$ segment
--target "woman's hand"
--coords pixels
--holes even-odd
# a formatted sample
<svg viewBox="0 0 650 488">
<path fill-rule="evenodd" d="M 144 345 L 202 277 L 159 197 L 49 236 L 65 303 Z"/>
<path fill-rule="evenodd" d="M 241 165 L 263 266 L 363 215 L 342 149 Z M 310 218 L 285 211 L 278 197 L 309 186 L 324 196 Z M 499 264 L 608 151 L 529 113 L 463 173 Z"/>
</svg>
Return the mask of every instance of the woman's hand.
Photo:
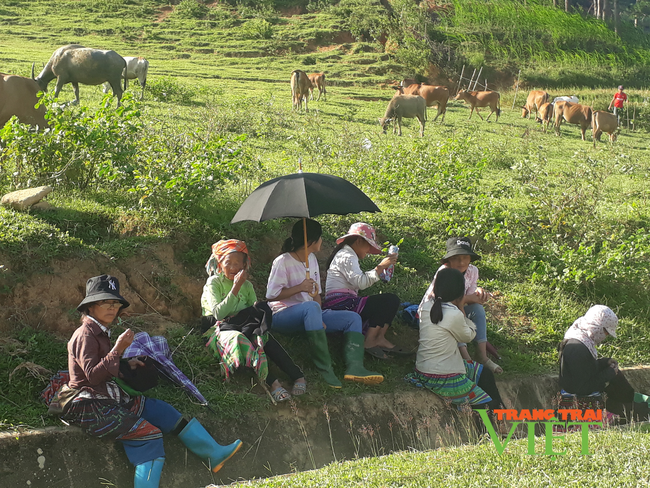
<svg viewBox="0 0 650 488">
<path fill-rule="evenodd" d="M 479 303 L 482 304 L 486 302 L 491 296 L 491 294 L 482 288 L 478 287 L 475 293 L 477 299 L 475 303 Z"/>
<path fill-rule="evenodd" d="M 129 365 L 131 370 L 135 370 L 138 367 L 146 367 L 145 363 L 141 361 L 137 358 L 132 358 L 127 361 Z"/>
<path fill-rule="evenodd" d="M 234 278 L 233 283 L 232 293 L 236 296 L 237 296 L 241 288 L 246 281 L 248 276 L 246 271 L 247 270 L 243 269 L 237 273 Z"/>
<path fill-rule="evenodd" d="M 117 340 L 113 349 L 118 352 L 120 357 L 128 347 L 132 344 L 134 337 L 134 333 L 131 329 L 127 329 L 119 336 Z"/>
<path fill-rule="evenodd" d="M 376 267 L 377 272 L 380 273 L 386 269 L 391 265 L 395 265 L 398 255 L 396 254 L 392 254 L 394 255 L 389 255 L 380 262 Z"/>
<path fill-rule="evenodd" d="M 608 363 L 611 368 L 617 373 L 619 372 L 618 363 L 617 361 L 613 359 L 609 359 Z"/>
<path fill-rule="evenodd" d="M 306 278 L 299 286 L 298 284 L 299 290 L 298 292 L 305 292 L 311 295 L 312 294 L 317 290 L 316 286 L 316 282 L 312 279 L 310 278 Z"/>
</svg>

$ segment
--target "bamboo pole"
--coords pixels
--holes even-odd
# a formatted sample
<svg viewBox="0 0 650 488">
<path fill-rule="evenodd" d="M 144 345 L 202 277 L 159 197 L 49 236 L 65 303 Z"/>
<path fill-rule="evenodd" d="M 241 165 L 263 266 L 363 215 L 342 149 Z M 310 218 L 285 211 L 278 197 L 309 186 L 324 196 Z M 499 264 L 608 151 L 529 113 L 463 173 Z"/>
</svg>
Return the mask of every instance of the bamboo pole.
<svg viewBox="0 0 650 488">
<path fill-rule="evenodd" d="M 471 90 L 471 86 L 474 78 L 474 76 L 476 72 L 476 67 L 473 71 L 473 72 L 469 81 L 469 83 L 467 89 L 469 91 Z"/>
<path fill-rule="evenodd" d="M 488 91 L 488 81 L 489 80 L 485 79 L 485 83 L 484 87 L 485 91 Z"/>
<path fill-rule="evenodd" d="M 477 83 L 480 78 L 482 71 L 482 67 L 483 69 L 482 65 L 479 70 L 478 74 L 475 81 L 474 82 L 474 87 L 469 91 L 474 91 L 476 88 Z"/>
<path fill-rule="evenodd" d="M 636 116 L 636 103 L 634 103 L 634 109 L 632 125 L 632 129 L 634 132 L 635 128 Z"/>
<path fill-rule="evenodd" d="M 459 80 L 456 92 L 457 95 L 460 90 L 460 87 L 463 79 L 465 67 L 465 65 L 463 65 Z"/>
<path fill-rule="evenodd" d="M 513 100 L 512 109 L 514 110 L 517 95 L 518 91 L 520 78 L 521 70 L 519 70 L 518 75 L 516 86 L 516 88 Z"/>
</svg>

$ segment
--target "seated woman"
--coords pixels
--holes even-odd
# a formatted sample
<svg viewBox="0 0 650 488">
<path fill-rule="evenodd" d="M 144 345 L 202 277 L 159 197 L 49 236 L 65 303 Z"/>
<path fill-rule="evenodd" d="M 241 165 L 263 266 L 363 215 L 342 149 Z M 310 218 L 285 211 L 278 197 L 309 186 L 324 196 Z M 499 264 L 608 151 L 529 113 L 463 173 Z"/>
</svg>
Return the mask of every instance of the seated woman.
<svg viewBox="0 0 650 488">
<path fill-rule="evenodd" d="M 130 396 L 111 379 L 119 376 L 120 357 L 133 340 L 134 334 L 129 328 L 118 337 L 115 345 L 111 348 L 110 337 L 111 327 L 118 314 L 130 304 L 119 294 L 119 281 L 108 274 L 88 279 L 85 298 L 77 308 L 82 314 L 81 326 L 76 330 L 68 343 L 68 362 L 70 381 L 57 392 L 58 401 L 63 407 L 63 420 L 77 425 L 92 436 L 122 441 L 130 463 L 135 465 L 134 488 L 158 488 L 164 461 L 163 434 L 176 434 L 187 448 L 205 461 L 215 473 L 241 446 L 240 439 L 227 446 L 219 445 L 195 418 L 188 421 L 173 407 L 166 402 L 143 396 Z M 129 363 L 133 369 L 143 364 L 138 359 L 130 359 Z"/>
<path fill-rule="evenodd" d="M 432 286 L 432 292 L 425 295 L 419 309 L 420 321 L 420 334 L 415 371 L 404 378 L 419 387 L 424 387 L 457 405 L 468 404 L 475 409 L 490 407 L 492 409 L 502 408 L 503 404 L 492 371 L 477 362 L 464 360 L 459 350 L 458 343 L 472 340 L 476 333 L 476 325 L 464 315 L 465 279 L 461 272 L 452 268 L 443 268 L 438 271 Z"/>
<path fill-rule="evenodd" d="M 482 288 L 477 286 L 479 275 L 479 269 L 472 262 L 479 261 L 482 257 L 473 251 L 471 240 L 467 237 L 451 237 L 446 242 L 446 252 L 441 261 L 441 268 L 454 268 L 463 273 L 465 280 L 464 314 L 476 324 L 476 334 L 473 340 L 477 343 L 478 361 L 493 372 L 499 374 L 503 372 L 502 367 L 490 360 L 487 355 L 488 346 L 486 313 L 483 305 L 492 295 Z M 458 344 L 463 359 L 471 362 L 471 357 L 468 352 L 466 343 L 462 342 Z"/>
<path fill-rule="evenodd" d="M 242 333 L 229 327 L 222 327 L 221 322 L 255 305 L 257 301 L 255 292 L 251 283 L 247 280 L 249 267 L 251 262 L 245 242 L 234 239 L 220 241 L 212 245 L 212 254 L 206 265 L 209 277 L 204 287 L 201 299 L 202 311 L 202 322 L 204 331 L 209 330 L 210 339 L 207 345 L 214 353 L 219 358 L 226 377 L 242 363 L 250 366 L 265 365 L 265 356 L 272 360 L 280 369 L 288 375 L 293 383 L 292 394 L 296 396 L 306 392 L 306 382 L 303 373 L 279 343 L 267 331 L 260 335 Z M 288 400 L 291 396 L 274 375 L 269 373 L 268 367 L 255 368 L 263 381 L 269 386 L 273 399 L 278 402 Z"/>
<path fill-rule="evenodd" d="M 337 239 L 337 245 L 327 261 L 326 295 L 323 305 L 323 310 L 350 310 L 360 314 L 363 324 L 363 332 L 365 336 L 365 351 L 373 356 L 382 359 L 389 359 L 387 353 L 410 354 L 388 341 L 385 335 L 397 312 L 400 302 L 399 297 L 391 293 L 359 297 L 358 292 L 369 287 L 380 280 L 380 273 L 396 262 L 397 255 L 386 256 L 373 270 L 363 273 L 358 262 L 369 254 L 378 254 L 382 251 L 377 243 L 375 229 L 367 223 L 355 223 L 350 228 L 347 234 Z"/>
<path fill-rule="evenodd" d="M 611 358 L 598 358 L 596 347 L 610 336 L 616 338 L 618 319 L 615 313 L 605 305 L 593 305 L 584 316 L 577 319 L 567 331 L 559 348 L 560 375 L 559 381 L 563 397 L 567 394 L 578 397 L 579 404 L 587 402 L 586 398 L 596 393 L 598 397 L 606 392 L 605 407 L 610 413 L 631 419 L 633 412 L 637 419 L 647 419 L 649 410 L 646 396 L 635 392 L 619 368 L 617 361 Z M 585 398 L 581 403 L 580 397 Z"/>
<path fill-rule="evenodd" d="M 365 369 L 363 365 L 364 341 L 361 318 L 357 313 L 349 311 L 321 310 L 320 281 L 320 273 L 318 263 L 313 253 L 320 250 L 322 242 L 322 229 L 319 223 L 310 219 L 306 219 L 306 243 L 304 233 L 303 220 L 296 222 L 292 229 L 291 236 L 283 242 L 282 253 L 274 260 L 268 282 L 266 295 L 273 313 L 273 329 L 284 333 L 305 332 L 311 345 L 314 364 L 325 381 L 331 388 L 341 388 L 342 385 L 333 371 L 326 333 L 343 332 L 345 342 L 344 354 L 347 365 L 344 380 L 376 385 L 384 380 L 383 376 Z M 310 278 L 306 278 L 305 249 L 308 255 Z"/>
</svg>

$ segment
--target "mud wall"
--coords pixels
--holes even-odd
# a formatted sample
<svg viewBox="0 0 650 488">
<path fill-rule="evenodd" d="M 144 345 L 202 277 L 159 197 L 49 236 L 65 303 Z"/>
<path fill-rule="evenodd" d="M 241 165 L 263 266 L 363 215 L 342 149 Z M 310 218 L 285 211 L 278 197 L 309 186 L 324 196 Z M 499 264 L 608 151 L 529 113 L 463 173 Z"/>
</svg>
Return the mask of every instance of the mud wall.
<svg viewBox="0 0 650 488">
<path fill-rule="evenodd" d="M 157 245 L 136 256 L 121 260 L 113 260 L 99 255 L 93 259 L 54 261 L 43 273 L 31 275 L 23 282 L 15 284 L 9 294 L 0 294 L 0 334 L 18 324 L 43 329 L 68 338 L 79 324 L 76 308 L 85 295 L 85 283 L 88 278 L 103 274 L 115 275 L 120 282 L 122 295 L 131 303 L 126 315 L 150 314 L 147 321 L 157 323 L 162 331 L 168 323 L 188 323 L 200 317 L 200 298 L 205 278 L 194 270 L 188 270 L 176 260 L 172 245 Z M 151 332 L 157 332 L 155 324 Z"/>
<path fill-rule="evenodd" d="M 234 421 L 222 422 L 208 414 L 200 419 L 219 441 L 226 443 L 240 437 L 244 444 L 241 451 L 214 477 L 193 454 L 187 452 L 178 439 L 171 437 L 165 439 L 167 458 L 160 487 L 188 488 L 203 487 L 212 483 L 226 484 L 241 478 L 263 477 L 317 468 L 336 460 L 386 454 L 392 451 L 411 449 L 429 449 L 471 440 L 468 428 L 469 416 L 458 413 L 435 395 L 415 388 L 411 391 L 390 395 L 366 394 L 353 397 L 341 397 L 321 407 L 304 407 L 299 403 L 281 404 L 269 411 L 240 418 Z M 0 484 L 3 488 L 24 487 L 40 488 L 62 486 L 77 488 L 132 487 L 133 470 L 119 444 L 90 438 L 76 428 L 62 427 L 0 435 Z M 552 397 L 558 393 L 557 377 L 551 376 L 509 378 L 497 382 L 505 401 L 510 408 L 552 408 Z M 627 369 L 625 373 L 638 391 L 650 391 L 650 367 Z"/>
</svg>

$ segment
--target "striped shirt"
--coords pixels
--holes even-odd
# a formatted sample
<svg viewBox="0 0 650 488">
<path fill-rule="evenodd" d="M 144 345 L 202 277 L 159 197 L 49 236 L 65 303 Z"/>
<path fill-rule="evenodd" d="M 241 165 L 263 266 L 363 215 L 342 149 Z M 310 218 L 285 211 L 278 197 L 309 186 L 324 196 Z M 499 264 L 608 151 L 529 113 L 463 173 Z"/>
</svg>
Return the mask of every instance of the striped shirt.
<svg viewBox="0 0 650 488">
<path fill-rule="evenodd" d="M 290 253 L 283 253 L 274 260 L 268 281 L 266 295 L 269 300 L 276 297 L 286 288 L 290 288 L 298 285 L 306 280 L 306 271 L 304 262 L 296 260 Z M 269 301 L 269 305 L 273 312 L 276 313 L 289 307 L 308 301 L 313 301 L 313 297 L 305 292 L 301 292 L 280 301 Z M 317 292 L 321 294 L 320 277 L 320 272 L 317 260 L 313 253 L 309 255 L 310 277 L 317 283 Z"/>
</svg>

